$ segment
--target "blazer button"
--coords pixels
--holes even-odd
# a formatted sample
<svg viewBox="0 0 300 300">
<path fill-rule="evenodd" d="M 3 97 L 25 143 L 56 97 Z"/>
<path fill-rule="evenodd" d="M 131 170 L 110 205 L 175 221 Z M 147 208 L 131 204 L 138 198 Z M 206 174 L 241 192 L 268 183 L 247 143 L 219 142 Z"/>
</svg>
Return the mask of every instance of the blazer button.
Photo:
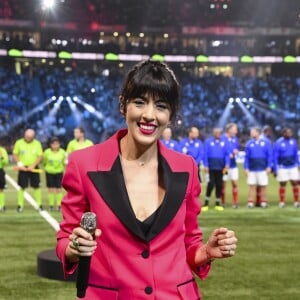
<svg viewBox="0 0 300 300">
<path fill-rule="evenodd" d="M 148 258 L 150 254 L 148 250 L 144 250 L 141 254 L 144 259 Z"/>
<path fill-rule="evenodd" d="M 148 286 L 144 289 L 144 290 L 146 294 L 150 295 L 153 291 L 152 287 Z"/>
</svg>

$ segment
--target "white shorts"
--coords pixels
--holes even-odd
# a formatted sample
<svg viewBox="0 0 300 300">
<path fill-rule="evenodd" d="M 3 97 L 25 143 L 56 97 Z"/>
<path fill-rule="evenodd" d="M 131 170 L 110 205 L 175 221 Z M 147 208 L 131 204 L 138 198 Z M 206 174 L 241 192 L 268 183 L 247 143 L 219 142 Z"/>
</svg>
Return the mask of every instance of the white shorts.
<svg viewBox="0 0 300 300">
<path fill-rule="evenodd" d="M 293 181 L 297 181 L 299 177 L 299 172 L 297 167 L 292 167 L 294 168 L 278 168 L 277 175 L 277 180 L 280 182 L 286 182 L 291 180 Z"/>
<path fill-rule="evenodd" d="M 267 186 L 268 184 L 268 175 L 266 171 L 249 171 L 247 179 L 247 183 L 248 185 L 252 185 Z"/>
<path fill-rule="evenodd" d="M 237 167 L 233 168 L 229 168 L 228 170 L 228 173 L 223 176 L 223 181 L 238 181 L 239 177 L 239 171 Z"/>
</svg>

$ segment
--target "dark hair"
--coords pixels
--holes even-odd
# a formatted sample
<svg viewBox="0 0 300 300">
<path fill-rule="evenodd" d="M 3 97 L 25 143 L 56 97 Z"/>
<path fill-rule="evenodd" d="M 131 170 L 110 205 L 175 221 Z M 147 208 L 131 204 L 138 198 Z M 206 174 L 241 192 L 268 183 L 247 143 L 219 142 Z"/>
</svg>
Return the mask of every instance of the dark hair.
<svg viewBox="0 0 300 300">
<path fill-rule="evenodd" d="M 284 135 L 288 133 L 289 130 L 292 134 L 292 132 L 291 128 L 287 127 L 284 127 L 282 130 L 282 135 Z"/>
<path fill-rule="evenodd" d="M 55 136 L 51 138 L 50 141 L 50 145 L 54 143 L 55 142 L 61 143 L 60 142 L 60 141 L 58 137 Z"/>
<path fill-rule="evenodd" d="M 75 127 L 74 130 L 76 130 L 76 129 L 80 131 L 81 133 L 85 134 L 85 131 L 83 127 Z"/>
<path fill-rule="evenodd" d="M 160 97 L 169 104 L 171 112 L 171 119 L 174 118 L 179 108 L 179 85 L 173 71 L 164 63 L 150 60 L 146 60 L 135 65 L 129 72 L 125 78 L 120 97 L 120 109 L 122 113 L 126 113 L 126 106 L 129 100 L 149 94 L 154 97 Z"/>
</svg>

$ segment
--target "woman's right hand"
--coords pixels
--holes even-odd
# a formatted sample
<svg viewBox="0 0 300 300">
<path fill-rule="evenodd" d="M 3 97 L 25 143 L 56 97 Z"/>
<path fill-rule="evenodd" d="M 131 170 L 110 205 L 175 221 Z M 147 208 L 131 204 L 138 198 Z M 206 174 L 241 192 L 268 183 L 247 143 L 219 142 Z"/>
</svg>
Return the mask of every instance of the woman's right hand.
<svg viewBox="0 0 300 300">
<path fill-rule="evenodd" d="M 69 241 L 68 245 L 66 249 L 66 255 L 67 259 L 71 262 L 78 262 L 80 256 L 92 256 L 95 251 L 97 247 L 97 245 L 96 238 L 100 236 L 101 235 L 101 231 L 100 229 L 96 229 L 94 236 L 93 236 L 81 227 L 76 227 L 73 231 L 69 236 Z"/>
</svg>

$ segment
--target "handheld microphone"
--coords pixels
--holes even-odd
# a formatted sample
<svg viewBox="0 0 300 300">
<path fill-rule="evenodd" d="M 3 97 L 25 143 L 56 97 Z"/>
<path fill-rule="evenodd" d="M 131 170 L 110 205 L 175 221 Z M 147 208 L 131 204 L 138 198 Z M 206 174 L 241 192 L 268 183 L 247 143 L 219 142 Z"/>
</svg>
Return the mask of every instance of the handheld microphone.
<svg viewBox="0 0 300 300">
<path fill-rule="evenodd" d="M 89 271 L 91 258 L 90 256 L 86 257 L 82 256 L 79 259 L 79 260 L 76 285 L 77 291 L 77 297 L 80 298 L 84 298 L 88 284 L 89 275 Z M 96 214 L 91 212 L 88 212 L 84 213 L 81 219 L 80 226 L 85 230 L 92 235 L 94 235 L 96 228 Z"/>
</svg>

